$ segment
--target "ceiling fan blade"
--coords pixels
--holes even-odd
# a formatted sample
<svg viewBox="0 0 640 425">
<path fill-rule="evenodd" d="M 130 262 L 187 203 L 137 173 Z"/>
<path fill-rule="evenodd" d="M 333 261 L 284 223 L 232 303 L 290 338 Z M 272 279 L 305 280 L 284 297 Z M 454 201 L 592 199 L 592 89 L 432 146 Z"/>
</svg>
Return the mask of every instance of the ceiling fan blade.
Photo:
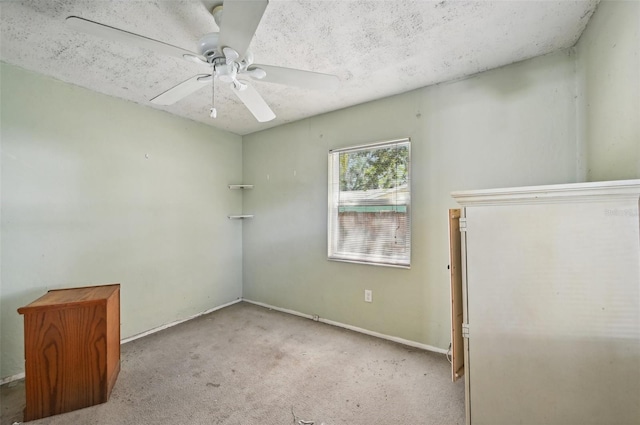
<svg viewBox="0 0 640 425">
<path fill-rule="evenodd" d="M 258 64 L 255 64 L 248 68 L 248 72 L 256 68 L 260 68 L 266 72 L 266 76 L 258 80 L 261 81 L 295 86 L 303 88 L 319 90 L 334 90 L 338 88 L 340 81 L 338 77 L 333 75 L 274 66 Z"/>
<path fill-rule="evenodd" d="M 252 86 L 248 85 L 246 81 L 241 81 L 243 88 L 238 88 L 234 85 L 231 86 L 232 90 L 245 105 L 259 122 L 266 122 L 274 119 L 275 115 L 262 97 Z"/>
<path fill-rule="evenodd" d="M 162 54 L 190 60 L 185 56 L 201 58 L 206 64 L 206 59 L 196 53 L 162 42 L 133 33 L 78 17 L 74 16 L 70 16 L 66 18 L 66 24 L 75 30 L 127 45 L 133 45 L 147 49 Z"/>
<path fill-rule="evenodd" d="M 190 78 L 187 80 L 171 88 L 159 95 L 151 99 L 151 103 L 162 105 L 171 105 L 200 89 L 202 87 L 211 83 L 211 76 L 206 74 L 201 74 Z"/>
<path fill-rule="evenodd" d="M 233 48 L 239 55 L 240 59 L 244 58 L 247 50 L 267 6 L 269 0 L 225 0 L 223 6 L 220 33 L 220 46 Z"/>
</svg>

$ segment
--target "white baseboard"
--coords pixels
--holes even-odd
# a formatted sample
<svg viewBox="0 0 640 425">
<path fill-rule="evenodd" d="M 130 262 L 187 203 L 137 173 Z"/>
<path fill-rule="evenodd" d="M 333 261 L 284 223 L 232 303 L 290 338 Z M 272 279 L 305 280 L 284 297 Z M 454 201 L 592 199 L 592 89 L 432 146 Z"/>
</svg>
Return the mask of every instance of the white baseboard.
<svg viewBox="0 0 640 425">
<path fill-rule="evenodd" d="M 318 318 L 318 321 L 327 324 L 347 329 L 379 338 L 384 339 L 412 347 L 434 352 L 443 354 L 447 354 L 448 350 L 417 342 L 383 334 L 354 326 L 322 318 Z M 277 307 L 267 304 L 243 298 L 243 301 L 260 306 L 282 312 L 314 320 L 314 316 L 293 310 Z"/>
<path fill-rule="evenodd" d="M 126 343 L 160 331 L 177 325 L 184 322 L 188 321 L 234 304 L 241 302 L 241 298 L 233 301 L 207 310 L 193 315 L 186 318 L 162 325 L 138 334 L 125 338 L 121 340 L 121 345 Z M 11 376 L 0 379 L 0 385 L 2 385 L 21 379 L 25 378 L 25 373 L 23 372 Z"/>
<path fill-rule="evenodd" d="M 25 372 L 22 372 L 11 376 L 0 379 L 0 385 L 2 385 L 25 378 Z"/>
<path fill-rule="evenodd" d="M 293 310 L 282 308 L 259 302 L 242 298 L 233 301 L 196 314 L 189 317 L 166 324 L 157 327 L 121 340 L 122 344 L 144 337 L 179 324 L 213 312 L 232 305 L 242 301 L 274 310 L 314 320 L 314 316 Z M 318 317 L 318 321 L 330 325 L 347 329 L 379 338 L 388 340 L 405 345 L 442 354 L 446 354 L 447 350 L 405 339 L 387 335 L 365 329 Z M 25 378 L 25 372 L 0 379 L 0 385 L 2 385 Z"/>
<path fill-rule="evenodd" d="M 233 301 L 210 309 L 176 321 L 166 324 L 157 327 L 132 336 L 126 338 L 121 340 L 121 345 L 132 341 L 152 334 L 177 325 L 196 318 L 213 312 L 232 305 L 241 302 L 243 299 L 239 298 Z"/>
</svg>

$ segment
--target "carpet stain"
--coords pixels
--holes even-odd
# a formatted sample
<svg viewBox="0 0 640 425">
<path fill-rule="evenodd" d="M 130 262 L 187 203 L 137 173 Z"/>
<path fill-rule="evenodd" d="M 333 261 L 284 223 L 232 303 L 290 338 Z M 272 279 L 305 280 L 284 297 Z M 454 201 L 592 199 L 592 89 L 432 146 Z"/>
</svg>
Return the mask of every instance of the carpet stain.
<svg viewBox="0 0 640 425">
<path fill-rule="evenodd" d="M 217 388 L 221 386 L 220 385 L 219 383 L 213 383 L 209 382 L 205 385 L 208 387 L 213 387 Z"/>
</svg>

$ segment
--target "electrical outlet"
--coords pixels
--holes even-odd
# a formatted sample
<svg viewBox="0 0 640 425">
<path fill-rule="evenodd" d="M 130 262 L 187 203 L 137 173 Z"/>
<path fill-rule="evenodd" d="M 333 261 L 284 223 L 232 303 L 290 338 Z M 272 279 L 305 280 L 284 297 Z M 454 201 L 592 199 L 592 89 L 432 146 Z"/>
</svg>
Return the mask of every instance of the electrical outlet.
<svg viewBox="0 0 640 425">
<path fill-rule="evenodd" d="M 364 294 L 364 298 L 365 302 L 372 302 L 372 290 L 369 290 L 365 289 Z"/>
</svg>

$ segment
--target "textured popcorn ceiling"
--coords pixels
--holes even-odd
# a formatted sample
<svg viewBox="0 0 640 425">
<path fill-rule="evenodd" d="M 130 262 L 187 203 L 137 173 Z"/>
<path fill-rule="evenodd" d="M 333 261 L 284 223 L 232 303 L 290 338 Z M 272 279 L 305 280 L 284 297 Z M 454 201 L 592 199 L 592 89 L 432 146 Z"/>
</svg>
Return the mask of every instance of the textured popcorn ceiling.
<svg viewBox="0 0 640 425">
<path fill-rule="evenodd" d="M 342 86 L 335 92 L 314 91 L 256 81 L 254 85 L 277 115 L 275 120 L 259 124 L 232 92 L 220 82 L 216 86 L 217 119 L 210 119 L 211 91 L 209 86 L 169 107 L 150 104 L 150 99 L 191 76 L 209 72 L 208 67 L 76 32 L 65 25 L 66 16 L 75 15 L 195 51 L 195 43 L 204 33 L 219 31 L 209 11 L 220 1 L 118 1 L 33 0 L 33 1 L 0 1 L 0 44 L 2 61 L 103 93 L 159 109 L 242 135 L 311 116 L 422 87 L 455 79 L 571 46 L 576 42 L 599 1 L 485 1 L 271 0 L 251 45 L 256 62 L 338 75 Z"/>
</svg>

